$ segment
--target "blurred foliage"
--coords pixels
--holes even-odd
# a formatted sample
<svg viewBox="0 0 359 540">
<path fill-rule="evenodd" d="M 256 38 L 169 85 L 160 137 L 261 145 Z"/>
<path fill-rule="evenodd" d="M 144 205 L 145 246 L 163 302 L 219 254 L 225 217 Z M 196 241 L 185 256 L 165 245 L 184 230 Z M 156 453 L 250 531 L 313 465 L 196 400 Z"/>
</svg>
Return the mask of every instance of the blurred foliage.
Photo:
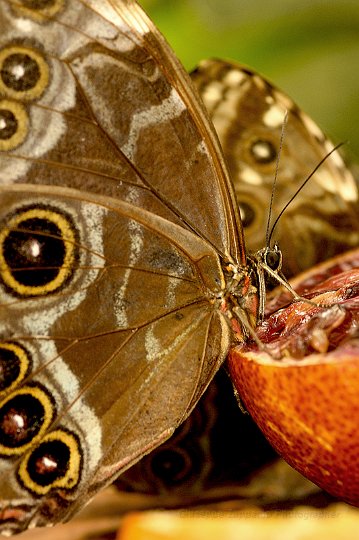
<svg viewBox="0 0 359 540">
<path fill-rule="evenodd" d="M 265 0 L 139 0 L 166 37 L 187 69 L 192 69 L 201 59 L 209 57 L 221 57 L 237 60 L 260 72 L 288 94 L 306 111 L 335 142 L 348 141 L 346 155 L 359 162 L 359 78 L 357 70 L 359 63 L 359 0 L 273 0 L 269 3 Z"/>
</svg>

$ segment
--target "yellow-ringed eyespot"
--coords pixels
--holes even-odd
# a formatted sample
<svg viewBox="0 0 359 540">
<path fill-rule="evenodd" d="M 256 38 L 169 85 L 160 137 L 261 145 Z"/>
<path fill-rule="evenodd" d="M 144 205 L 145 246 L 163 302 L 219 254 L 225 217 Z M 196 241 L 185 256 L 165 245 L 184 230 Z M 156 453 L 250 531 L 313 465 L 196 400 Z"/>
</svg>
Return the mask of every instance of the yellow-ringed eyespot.
<svg viewBox="0 0 359 540">
<path fill-rule="evenodd" d="M 18 14 L 31 18 L 38 22 L 43 22 L 45 23 L 55 15 L 63 8 L 65 0 L 17 0 L 16 4 L 12 6 L 14 10 Z"/>
<path fill-rule="evenodd" d="M 18 478 L 23 487 L 35 495 L 41 496 L 56 488 L 70 490 L 76 487 L 80 480 L 82 465 L 82 454 L 79 439 L 75 434 L 67 430 L 62 429 L 58 429 L 47 434 L 38 446 L 26 455 L 20 464 L 18 471 Z"/>
<path fill-rule="evenodd" d="M 0 93 L 9 98 L 20 100 L 31 101 L 37 99 L 42 95 L 49 83 L 49 67 L 43 55 L 38 51 L 34 49 L 20 45 L 11 45 L 3 47 L 0 51 Z"/>
<path fill-rule="evenodd" d="M 23 346 L 18 343 L 9 341 L 10 342 L 0 342 L 0 396 L 11 391 L 23 381 L 31 369 L 32 363 L 31 357 L 28 351 Z"/>
<path fill-rule="evenodd" d="M 64 212 L 52 207 L 43 205 L 38 205 L 21 208 L 5 220 L 0 230 L 0 279 L 9 293 L 19 297 L 34 297 L 46 295 L 56 292 L 68 283 L 73 274 L 78 256 L 78 235 L 72 219 Z"/>
<path fill-rule="evenodd" d="M 0 455 L 3 457 L 9 457 L 23 454 L 34 444 L 40 441 L 54 418 L 55 412 L 55 406 L 54 401 L 46 389 L 41 384 L 34 384 L 23 387 L 9 395 L 0 404 Z"/>
<path fill-rule="evenodd" d="M 24 107 L 21 103 L 6 99 L 0 100 L 0 151 L 9 151 L 14 149 L 23 143 L 29 131 L 29 117 Z"/>
</svg>

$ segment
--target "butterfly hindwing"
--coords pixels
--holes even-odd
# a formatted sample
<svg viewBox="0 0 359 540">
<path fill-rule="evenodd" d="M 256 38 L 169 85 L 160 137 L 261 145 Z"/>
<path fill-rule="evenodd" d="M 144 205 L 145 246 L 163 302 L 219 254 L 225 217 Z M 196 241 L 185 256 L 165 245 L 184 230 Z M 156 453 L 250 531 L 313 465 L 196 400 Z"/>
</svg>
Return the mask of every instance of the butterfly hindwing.
<svg viewBox="0 0 359 540">
<path fill-rule="evenodd" d="M 251 281 L 256 273 L 246 260 L 239 212 L 222 153 L 206 113 L 188 77 L 159 32 L 134 0 L 1 0 L 0 9 L 0 459 L 1 530 L 9 534 L 33 525 L 49 525 L 68 518 L 102 487 L 170 436 L 176 427 L 189 415 L 223 361 L 235 335 L 241 339 L 257 316 L 258 291 Z M 217 130 L 235 185 L 251 248 L 261 247 L 283 120 L 286 109 L 289 115 L 279 174 L 276 204 L 280 209 L 331 146 L 315 125 L 283 94 L 255 73 L 224 61 L 207 61 L 192 75 Z M 284 251 L 297 252 L 287 267 L 292 272 L 318 259 L 312 232 L 320 230 L 319 243 L 325 237 L 329 252 L 345 241 L 351 246 L 358 236 L 347 234 L 358 221 L 356 184 L 338 156 L 332 155 L 288 211 L 277 237 Z M 333 234 L 333 223 L 344 216 L 338 239 Z"/>
<path fill-rule="evenodd" d="M 55 188 L 49 194 L 42 186 L 19 186 L 1 191 L 1 207 L 5 213 L 1 237 L 3 290 L 1 304 L 2 366 L 11 352 L 21 367 L 21 359 L 25 354 L 32 368 L 3 387 L 0 412 L 2 441 L 1 489 L 14 499 L 25 491 L 30 492 L 26 508 L 32 499 L 33 510 L 24 517 L 29 520 L 36 511 L 36 521 L 39 525 L 56 488 L 62 488 L 61 503 L 56 508 L 56 520 L 64 516 L 75 499 L 81 507 L 95 486 L 103 485 L 120 471 L 167 437 L 193 407 L 224 357 L 223 344 L 230 339 L 229 328 L 203 293 L 200 265 L 193 257 L 216 257 L 209 246 L 191 233 L 131 205 L 106 198 L 100 205 L 97 196 L 79 194 L 74 190 Z M 36 463 L 45 459 L 49 436 L 53 445 L 67 445 L 68 460 L 77 458 L 77 467 L 70 480 L 43 467 L 42 474 L 36 473 Z M 15 266 L 30 243 L 34 253 L 40 248 L 43 259 L 34 278 L 30 269 Z M 50 268 L 42 272 L 46 255 L 52 248 L 62 255 L 53 274 Z M 27 403 L 34 404 L 26 414 L 27 427 L 14 434 L 11 427 Z M 183 237 L 180 250 L 173 241 L 183 234 L 188 237 L 188 251 Z M 53 447 L 53 459 L 59 461 L 65 450 Z M 217 279 L 221 279 L 220 266 L 214 261 L 217 272 Z M 17 505 L 20 520 L 22 507 Z"/>
</svg>

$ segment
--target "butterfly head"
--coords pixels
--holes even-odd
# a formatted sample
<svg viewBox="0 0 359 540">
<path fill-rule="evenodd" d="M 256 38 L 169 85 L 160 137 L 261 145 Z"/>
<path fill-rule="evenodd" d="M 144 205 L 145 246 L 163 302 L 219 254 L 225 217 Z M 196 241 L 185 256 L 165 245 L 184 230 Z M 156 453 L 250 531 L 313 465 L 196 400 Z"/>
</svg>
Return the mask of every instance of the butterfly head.
<svg viewBox="0 0 359 540">
<path fill-rule="evenodd" d="M 274 272 L 280 272 L 282 267 L 282 262 L 283 258 L 282 256 L 282 252 L 277 244 L 272 247 L 268 246 L 258 251 L 257 256 L 260 263 L 265 266 L 270 268 Z"/>
</svg>

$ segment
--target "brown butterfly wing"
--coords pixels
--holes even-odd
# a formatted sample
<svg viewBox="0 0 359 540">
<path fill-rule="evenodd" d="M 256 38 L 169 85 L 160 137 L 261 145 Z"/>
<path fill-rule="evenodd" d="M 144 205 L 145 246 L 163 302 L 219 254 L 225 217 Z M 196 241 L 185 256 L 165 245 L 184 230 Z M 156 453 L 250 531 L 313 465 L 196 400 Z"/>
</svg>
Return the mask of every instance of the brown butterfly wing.
<svg viewBox="0 0 359 540">
<path fill-rule="evenodd" d="M 32 183 L 59 184 L 119 196 L 187 226 L 209 240 L 217 250 L 243 262 L 244 256 L 240 220 L 233 202 L 232 189 L 219 152 L 219 146 L 198 100 L 194 95 L 187 75 L 160 34 L 134 1 L 99 2 L 83 2 L 72 0 L 61 7 L 51 16 L 42 15 L 41 9 L 23 10 L 21 1 L 3 2 L 2 17 L 3 66 L 11 55 L 18 53 L 30 55 L 40 74 L 34 86 L 26 92 L 11 80 L 3 90 L 27 106 L 24 115 L 19 114 L 19 128 L 24 139 L 13 137 L 14 145 L 2 159 L 2 178 L 6 181 L 28 181 Z M 32 45 L 25 45 L 23 36 L 14 23 L 26 13 L 28 26 L 25 39 Z M 213 197 L 213 184 L 217 193 Z"/>
<path fill-rule="evenodd" d="M 281 151 L 277 184 L 273 204 L 273 217 L 275 218 L 306 178 L 333 147 L 331 143 L 309 117 L 299 109 L 291 99 L 259 75 L 239 64 L 220 60 L 206 60 L 193 72 L 192 77 L 208 110 L 220 139 L 242 213 L 242 217 L 249 249 L 256 250 L 264 246 L 269 207 L 284 116 L 288 110 L 288 119 Z M 284 273 L 288 277 L 338 253 L 358 245 L 359 235 L 358 187 L 351 173 L 345 166 L 339 154 L 335 151 L 321 166 L 282 216 L 275 231 L 273 240 L 277 241 L 283 252 Z"/>
<path fill-rule="evenodd" d="M 144 454 L 166 439 L 193 408 L 225 357 L 231 338 L 229 326 L 206 292 L 212 278 L 212 292 L 220 294 L 221 270 L 210 246 L 191 232 L 130 204 L 67 189 L 19 185 L 1 189 L 2 224 L 0 360 L 6 375 L 2 385 L 0 412 L 1 487 L 3 531 L 18 531 L 30 524 L 43 525 L 67 518 L 97 491 Z M 14 266 L 18 255 L 30 240 L 35 251 L 39 241 L 53 249 L 61 236 L 35 232 L 28 227 L 40 219 L 49 224 L 67 225 L 61 247 L 72 264 L 64 262 L 54 280 L 41 284 L 29 283 Z M 201 276 L 203 261 L 211 263 L 210 272 L 205 274 L 206 286 Z M 65 272 L 57 288 L 46 294 L 46 287 L 52 287 L 61 272 Z M 24 243 L 16 236 L 25 233 Z"/>
<path fill-rule="evenodd" d="M 116 482 L 116 487 L 122 491 L 140 493 L 147 496 L 139 500 L 148 505 L 162 507 L 183 507 L 222 500 L 246 497 L 246 487 L 250 498 L 249 480 L 256 471 L 276 458 L 276 454 L 248 414 L 243 414 L 234 396 L 230 379 L 222 367 L 190 416 L 175 432 L 172 437 L 120 476 Z"/>
</svg>

